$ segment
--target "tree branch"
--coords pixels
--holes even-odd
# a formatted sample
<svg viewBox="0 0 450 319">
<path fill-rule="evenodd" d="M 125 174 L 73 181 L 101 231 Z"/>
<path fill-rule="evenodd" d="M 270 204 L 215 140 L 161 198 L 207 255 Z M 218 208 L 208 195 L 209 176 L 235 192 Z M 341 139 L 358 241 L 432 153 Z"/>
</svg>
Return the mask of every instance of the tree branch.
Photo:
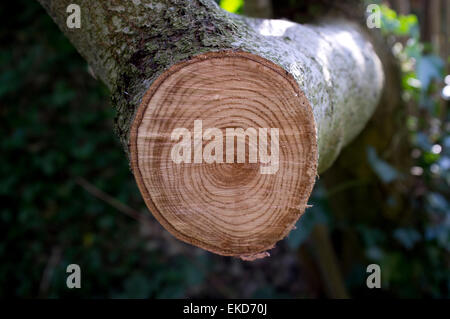
<svg viewBox="0 0 450 319">
<path fill-rule="evenodd" d="M 82 11 L 82 29 L 68 29 L 66 25 L 66 8 L 70 0 L 39 0 L 67 36 L 86 59 L 96 74 L 110 89 L 117 112 L 116 130 L 130 159 L 132 168 L 144 199 L 154 215 L 177 238 L 220 254 L 251 257 L 270 248 L 288 233 L 304 210 L 317 173 L 327 169 L 346 145 L 362 130 L 375 109 L 382 90 L 384 77 L 380 61 L 360 26 L 344 20 L 323 21 L 317 25 L 301 25 L 281 20 L 252 19 L 223 12 L 213 0 L 165 0 L 101 1 L 79 0 Z M 179 166 L 171 161 L 171 130 L 177 127 L 193 128 L 194 120 L 202 119 L 207 127 L 271 127 L 280 129 L 280 167 L 276 174 L 267 178 L 257 172 L 262 164 L 204 164 Z"/>
</svg>

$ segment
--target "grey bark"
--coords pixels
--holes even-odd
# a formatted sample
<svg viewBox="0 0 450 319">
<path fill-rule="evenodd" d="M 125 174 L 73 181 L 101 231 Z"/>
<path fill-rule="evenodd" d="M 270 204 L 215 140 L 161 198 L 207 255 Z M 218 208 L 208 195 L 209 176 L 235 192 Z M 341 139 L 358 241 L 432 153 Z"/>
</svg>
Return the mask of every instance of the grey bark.
<svg viewBox="0 0 450 319">
<path fill-rule="evenodd" d="M 44 7 L 90 65 L 96 74 L 110 88 L 117 113 L 116 124 L 118 133 L 127 153 L 130 126 L 143 95 L 157 77 L 171 66 L 200 53 L 225 50 L 241 50 L 261 56 L 279 65 L 293 76 L 312 105 L 316 123 L 319 152 L 319 173 L 331 166 L 343 147 L 349 143 L 363 128 L 374 111 L 382 91 L 384 77 L 381 63 L 364 31 L 357 24 L 342 20 L 324 21 L 316 25 L 301 25 L 282 20 L 270 20 L 246 18 L 225 12 L 212 0 L 141 0 L 121 1 L 117 0 L 103 1 L 77 0 L 82 10 L 82 29 L 68 29 L 66 25 L 66 8 L 73 0 L 38 0 Z"/>
</svg>

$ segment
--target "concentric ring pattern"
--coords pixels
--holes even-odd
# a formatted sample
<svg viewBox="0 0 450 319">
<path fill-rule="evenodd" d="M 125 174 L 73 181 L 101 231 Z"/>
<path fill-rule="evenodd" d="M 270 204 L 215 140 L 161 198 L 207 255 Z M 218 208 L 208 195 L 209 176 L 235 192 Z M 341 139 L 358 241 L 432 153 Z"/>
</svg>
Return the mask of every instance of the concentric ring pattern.
<svg viewBox="0 0 450 319">
<path fill-rule="evenodd" d="M 260 57 L 248 53 L 230 52 L 218 52 L 199 56 L 169 69 L 151 86 L 143 100 L 134 122 L 131 135 L 131 150 L 133 171 L 145 200 L 151 211 L 161 224 L 179 239 L 223 255 L 249 255 L 258 253 L 270 248 L 290 231 L 304 209 L 315 179 L 317 158 L 314 121 L 310 105 L 292 78 L 283 69 Z M 249 145 L 250 139 L 246 139 L 246 154 L 244 163 L 226 163 L 225 155 L 228 147 L 225 137 L 226 128 L 240 128 L 244 129 L 275 128 L 279 129 L 279 168 L 275 174 L 262 174 L 260 168 L 269 165 L 259 162 L 249 163 Z M 186 128 L 193 138 L 195 120 L 202 120 L 203 132 L 209 128 L 216 128 L 223 132 L 223 163 L 193 163 L 194 147 L 204 148 L 209 141 L 201 140 L 202 145 L 195 146 L 192 139 L 192 163 L 176 163 L 172 160 L 171 151 L 176 141 L 171 140 L 171 134 L 177 128 Z M 270 152 L 271 138 L 269 133 L 268 151 Z M 254 147 L 262 147 L 257 143 Z"/>
</svg>

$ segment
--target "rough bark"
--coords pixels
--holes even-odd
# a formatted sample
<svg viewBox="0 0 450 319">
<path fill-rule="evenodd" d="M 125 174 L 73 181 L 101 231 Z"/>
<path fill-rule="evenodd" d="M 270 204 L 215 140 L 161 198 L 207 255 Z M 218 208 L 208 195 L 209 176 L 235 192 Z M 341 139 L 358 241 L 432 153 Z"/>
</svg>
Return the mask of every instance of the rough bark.
<svg viewBox="0 0 450 319">
<path fill-rule="evenodd" d="M 301 25 L 282 20 L 266 20 L 245 18 L 222 11 L 213 1 L 202 0 L 192 1 L 170 0 L 152 1 L 136 0 L 127 2 L 119 1 L 79 1 L 82 11 L 82 29 L 67 29 L 66 24 L 66 9 L 71 0 L 39 0 L 93 69 L 95 73 L 111 90 L 115 98 L 118 115 L 117 124 L 122 142 L 127 145 L 130 124 L 143 95 L 150 85 L 162 72 L 178 62 L 184 61 L 195 55 L 212 51 L 228 50 L 240 50 L 261 56 L 281 66 L 293 76 L 312 104 L 318 129 L 319 157 L 319 173 L 329 167 L 344 146 L 361 131 L 373 112 L 381 92 L 383 80 L 381 63 L 361 28 L 352 22 L 340 21 L 327 21 L 320 25 Z"/>
<path fill-rule="evenodd" d="M 289 78 L 293 78 L 312 108 L 316 130 L 318 160 L 314 164 L 320 173 L 330 167 L 341 151 L 364 127 L 375 109 L 383 87 L 384 76 L 381 63 L 365 33 L 357 24 L 342 20 L 328 20 L 315 25 L 301 25 L 282 20 L 253 19 L 234 15 L 221 10 L 214 1 L 206 0 L 183 1 L 179 0 L 168 0 L 98 1 L 82 0 L 78 1 L 82 11 L 82 30 L 66 28 L 66 7 L 73 1 L 67 0 L 39 0 L 62 30 L 88 62 L 97 76 L 110 88 L 117 112 L 116 129 L 126 152 L 130 155 L 130 134 L 135 118 L 144 96 L 155 81 L 173 66 L 190 60 L 196 56 L 212 52 L 244 52 L 264 59 L 282 68 Z M 306 203 L 301 203 L 303 207 L 296 217 L 300 216 Z M 289 231 L 292 223 L 284 227 Z M 257 253 L 263 250 L 259 246 Z M 233 255 L 232 251 L 225 254 Z M 275 238 L 273 244 L 280 238 Z"/>
</svg>

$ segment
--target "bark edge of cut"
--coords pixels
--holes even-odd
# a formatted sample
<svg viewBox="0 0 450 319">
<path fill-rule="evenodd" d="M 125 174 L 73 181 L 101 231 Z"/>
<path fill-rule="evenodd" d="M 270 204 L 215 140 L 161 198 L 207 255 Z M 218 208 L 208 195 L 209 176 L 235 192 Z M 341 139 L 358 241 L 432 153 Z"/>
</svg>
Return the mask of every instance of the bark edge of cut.
<svg viewBox="0 0 450 319">
<path fill-rule="evenodd" d="M 239 51 L 227 50 L 204 53 L 174 65 L 160 75 L 146 91 L 132 123 L 130 134 L 130 149 L 131 165 L 136 181 L 147 206 L 156 219 L 173 235 L 180 240 L 221 255 L 243 257 L 246 261 L 267 256 L 265 252 L 288 235 L 307 206 L 307 202 L 315 182 L 318 162 L 316 130 L 312 108 L 299 86 L 289 72 L 272 62 L 255 54 Z M 218 69 L 216 80 L 220 82 L 220 76 L 231 79 L 229 83 L 233 83 L 233 73 L 241 80 L 242 92 L 253 95 L 244 97 L 253 104 L 254 110 L 233 100 L 241 96 L 230 97 L 226 88 L 220 89 L 211 82 L 218 100 L 224 99 L 237 106 L 219 108 L 217 120 L 211 116 L 207 119 L 221 128 L 230 114 L 230 127 L 241 121 L 246 122 L 252 111 L 256 114 L 251 121 L 280 126 L 283 132 L 280 137 L 280 176 L 257 175 L 255 165 L 245 164 L 222 164 L 200 164 L 187 167 L 195 175 L 184 185 L 179 186 L 184 179 L 168 172 L 180 170 L 168 161 L 154 156 L 166 154 L 170 130 L 164 131 L 164 127 L 175 127 L 177 119 L 184 120 L 190 117 L 194 120 L 195 116 L 172 102 L 159 108 L 151 99 L 164 99 L 168 101 L 179 97 L 189 99 L 200 94 L 205 87 L 190 85 L 197 94 L 188 96 L 174 88 L 180 83 L 190 83 L 191 79 L 184 79 L 182 73 L 190 74 L 199 68 Z M 200 193 L 191 191 L 198 182 L 211 184 L 215 191 L 207 195 L 220 194 L 209 203 Z M 274 78 L 273 91 L 265 84 L 264 79 Z M 234 209 L 227 208 L 225 203 L 245 202 L 240 206 L 236 203 Z M 207 114 L 212 112 L 205 106 L 201 112 L 191 111 L 195 114 Z M 230 109 L 245 115 L 232 117 Z M 192 83 L 202 79 L 200 70 Z M 182 116 L 168 116 L 163 112 L 166 108 L 171 110 L 169 114 Z M 245 190 L 256 198 L 246 198 Z M 196 105 L 187 103 L 186 108 L 196 108 Z M 178 195 L 184 192 L 193 194 L 185 197 Z M 252 205 L 264 208 L 255 212 Z M 245 91 L 246 85 L 256 89 Z M 211 181 L 205 176 L 212 176 L 216 179 Z M 246 190 L 246 185 L 256 186 Z M 273 113 L 273 118 L 266 116 Z"/>
</svg>

